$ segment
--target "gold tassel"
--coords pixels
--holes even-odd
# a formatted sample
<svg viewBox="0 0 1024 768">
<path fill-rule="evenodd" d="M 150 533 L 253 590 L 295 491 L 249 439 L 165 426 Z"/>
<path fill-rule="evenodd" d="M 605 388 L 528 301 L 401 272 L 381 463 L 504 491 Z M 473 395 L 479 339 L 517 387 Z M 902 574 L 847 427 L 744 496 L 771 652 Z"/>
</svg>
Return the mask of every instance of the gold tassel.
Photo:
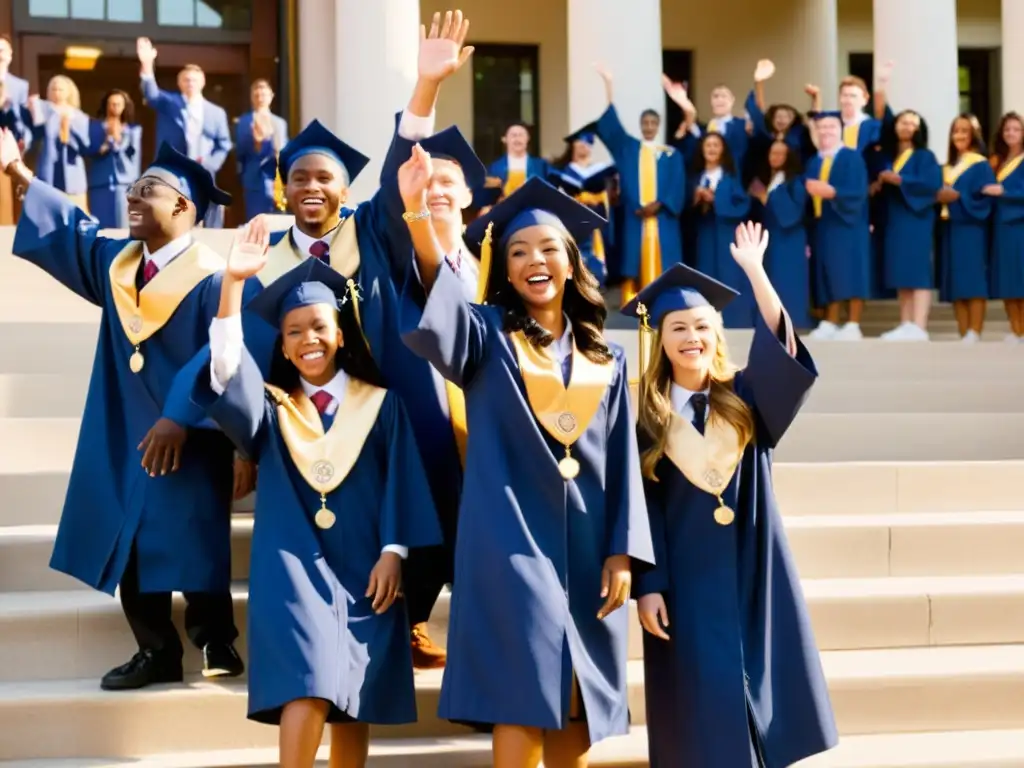
<svg viewBox="0 0 1024 768">
<path fill-rule="evenodd" d="M 362 330 L 362 325 L 359 307 L 359 302 L 360 298 L 358 286 L 353 278 L 348 278 L 347 283 L 348 298 L 352 301 L 354 315 L 361 332 Z"/>
<path fill-rule="evenodd" d="M 491 267 L 492 253 L 492 242 L 494 221 L 488 223 L 481 249 L 480 270 L 479 279 L 475 303 L 479 304 L 483 304 L 487 296 L 487 291 Z"/>
<path fill-rule="evenodd" d="M 274 185 L 274 203 L 277 210 L 282 212 L 286 210 L 287 206 L 285 195 L 285 187 L 280 172 L 280 162 L 278 153 L 276 160 L 276 166 Z"/>
<path fill-rule="evenodd" d="M 639 340 L 638 356 L 639 360 L 639 375 L 637 381 L 637 392 L 638 414 L 643 411 L 643 400 L 644 392 L 643 381 L 649 362 L 649 340 L 648 336 L 652 331 L 648 320 L 649 316 L 647 308 L 642 302 L 638 302 L 636 312 L 640 319 L 640 324 L 638 328 Z"/>
</svg>

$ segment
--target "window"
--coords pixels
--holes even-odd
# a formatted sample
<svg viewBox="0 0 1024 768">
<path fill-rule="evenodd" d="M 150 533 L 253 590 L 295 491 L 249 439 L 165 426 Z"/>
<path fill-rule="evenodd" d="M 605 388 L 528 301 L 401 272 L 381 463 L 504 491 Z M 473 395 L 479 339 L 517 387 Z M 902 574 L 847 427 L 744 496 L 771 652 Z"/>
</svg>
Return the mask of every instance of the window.
<svg viewBox="0 0 1024 768">
<path fill-rule="evenodd" d="M 531 151 L 537 153 L 539 132 L 538 46 L 502 45 L 478 45 L 473 56 L 474 149 L 485 162 L 493 161 L 504 152 L 502 139 L 509 125 L 515 122 L 522 122 L 532 127 Z"/>
<path fill-rule="evenodd" d="M 143 0 L 29 0 L 29 15 L 38 18 L 52 18 L 139 23 L 143 18 Z"/>
<path fill-rule="evenodd" d="M 665 49 L 662 54 L 663 62 L 663 71 L 672 81 L 686 84 L 691 94 L 693 90 L 692 69 L 693 53 L 689 50 L 677 50 Z M 664 122 L 664 129 L 666 138 L 673 136 L 683 117 L 682 109 L 670 98 L 666 95 L 665 99 Z"/>
<path fill-rule="evenodd" d="M 162 26 L 178 26 L 246 30 L 251 28 L 252 0 L 158 0 L 157 11 L 157 23 Z"/>
</svg>

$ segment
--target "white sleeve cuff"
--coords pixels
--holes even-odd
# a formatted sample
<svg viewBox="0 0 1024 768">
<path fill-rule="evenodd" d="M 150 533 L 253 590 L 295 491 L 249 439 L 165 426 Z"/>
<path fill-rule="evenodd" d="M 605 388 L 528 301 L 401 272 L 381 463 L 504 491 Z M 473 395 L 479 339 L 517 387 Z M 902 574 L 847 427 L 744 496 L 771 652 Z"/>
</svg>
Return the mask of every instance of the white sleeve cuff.
<svg viewBox="0 0 1024 768">
<path fill-rule="evenodd" d="M 398 132 L 401 137 L 407 140 L 416 142 L 426 138 L 434 134 L 436 116 L 433 111 L 430 115 L 425 117 L 415 115 L 406 110 L 403 112 L 399 123 Z"/>
<path fill-rule="evenodd" d="M 398 555 L 402 560 L 406 560 L 408 556 L 408 548 L 397 544 L 386 545 L 382 550 L 382 554 L 385 552 L 391 552 Z"/>
<path fill-rule="evenodd" d="M 244 339 L 241 319 L 241 315 L 234 315 L 227 318 L 214 318 L 211 324 L 209 334 L 211 354 L 210 374 L 211 378 L 211 387 L 217 395 L 222 395 L 226 389 L 227 385 L 237 372 L 240 366 Z"/>
</svg>

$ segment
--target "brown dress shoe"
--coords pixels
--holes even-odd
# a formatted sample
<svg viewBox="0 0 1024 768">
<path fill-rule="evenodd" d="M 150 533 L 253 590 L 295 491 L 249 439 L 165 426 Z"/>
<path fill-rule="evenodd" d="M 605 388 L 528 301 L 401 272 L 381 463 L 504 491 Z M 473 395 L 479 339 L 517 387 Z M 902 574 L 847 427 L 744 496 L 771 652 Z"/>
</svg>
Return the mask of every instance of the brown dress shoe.
<svg viewBox="0 0 1024 768">
<path fill-rule="evenodd" d="M 412 626 L 411 643 L 413 665 L 415 669 L 434 669 L 443 668 L 446 663 L 446 651 L 434 644 L 429 636 L 426 622 Z"/>
</svg>

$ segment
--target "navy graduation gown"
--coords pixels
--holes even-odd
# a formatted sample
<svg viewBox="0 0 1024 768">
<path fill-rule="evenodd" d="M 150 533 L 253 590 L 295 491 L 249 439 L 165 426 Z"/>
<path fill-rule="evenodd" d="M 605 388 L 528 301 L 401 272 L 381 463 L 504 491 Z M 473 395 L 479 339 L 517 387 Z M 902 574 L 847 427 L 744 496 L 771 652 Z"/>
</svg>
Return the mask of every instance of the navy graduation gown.
<svg viewBox="0 0 1024 768">
<path fill-rule="evenodd" d="M 457 587 L 452 596 L 447 659 L 438 715 L 451 720 L 557 729 L 568 725 L 573 673 L 577 678 L 592 742 L 628 731 L 626 661 L 629 612 L 625 606 L 602 621 L 595 617 L 603 602 L 600 596 L 601 571 L 608 556 L 623 554 L 648 564 L 653 560 L 650 533 L 645 511 L 623 350 L 614 346 L 615 372 L 593 419 L 571 451 L 582 467 L 576 480 L 564 481 L 556 467 L 565 450 L 539 424 L 529 404 L 514 347 L 503 329 L 501 310 L 467 303 L 458 278 L 445 262 L 422 313 L 402 322 L 407 344 L 465 392 L 469 437 L 468 454 L 455 557 Z"/>
<path fill-rule="evenodd" d="M 881 202 L 884 208 L 884 285 L 890 289 L 930 289 L 933 285 L 934 271 L 932 257 L 934 234 L 936 194 L 942 186 L 942 171 L 932 152 L 927 149 L 916 149 L 898 173 L 903 183 L 899 185 L 884 184 Z"/>
<path fill-rule="evenodd" d="M 989 162 L 981 161 L 962 172 L 952 185 L 960 194 L 960 199 L 948 205 L 948 218 L 943 217 L 939 231 L 939 247 L 936 271 L 939 279 L 939 296 L 941 301 L 954 301 L 985 298 L 990 296 L 989 263 L 990 219 L 995 199 L 980 192 L 985 185 L 997 183 Z"/>
<path fill-rule="evenodd" d="M 842 147 L 835 155 L 828 181 L 836 190 L 836 198 L 822 201 L 822 216 L 814 220 L 812 243 L 815 259 L 815 286 L 818 303 L 822 305 L 854 299 L 865 299 L 871 295 L 871 245 L 868 214 L 868 177 L 866 165 L 858 152 Z M 820 155 L 811 159 L 805 173 L 805 178 L 816 179 L 820 177 L 822 159 Z"/>
<path fill-rule="evenodd" d="M 735 523 L 723 527 L 713 520 L 718 499 L 692 485 L 672 461 L 664 457 L 655 470 L 659 481 L 644 480 L 657 566 L 635 577 L 636 596 L 662 592 L 669 612 L 668 642 L 644 632 L 645 691 L 651 768 L 760 768 L 753 755 L 751 740 L 769 768 L 786 766 L 836 745 L 838 738 L 826 684 L 797 573 L 772 488 L 772 452 L 798 412 L 817 375 L 813 360 L 799 340 L 797 357 L 791 357 L 759 317 L 746 369 L 735 376 L 734 389 L 755 414 L 755 434 L 722 498 L 736 513 Z M 641 429 L 641 445 L 645 450 L 652 441 Z"/>
<path fill-rule="evenodd" d="M 97 237 L 98 225 L 55 189 L 36 179 L 28 188 L 12 252 L 38 266 L 85 300 L 103 309 L 95 359 L 68 489 L 50 566 L 110 595 L 115 593 L 134 541 L 138 554 L 140 591 L 226 592 L 230 583 L 230 520 L 233 450 L 229 440 L 219 431 L 195 428 L 203 422 L 203 413 L 188 400 L 189 382 L 183 369 L 208 342 L 208 329 L 219 305 L 220 273 L 209 275 L 188 292 L 165 324 L 140 346 L 146 362 L 139 375 L 130 372 L 128 361 L 134 350 L 120 322 L 111 286 L 110 264 L 132 241 Z M 147 432 L 161 416 L 189 428 L 178 472 L 150 478 L 141 466 L 142 453 L 136 448 Z M 173 261 L 144 290 L 155 287 L 174 265 Z"/>
<path fill-rule="evenodd" d="M 763 223 L 769 233 L 769 243 L 765 258 L 765 268 L 771 282 L 777 291 L 796 329 L 810 328 L 814 324 L 810 314 L 810 271 L 807 249 L 808 242 L 805 218 L 807 195 L 804 176 L 799 175 L 785 181 L 768 194 L 767 202 L 763 209 Z"/>
<path fill-rule="evenodd" d="M 774 128 L 767 125 L 766 115 L 758 106 L 755 94 L 753 90 L 748 93 L 745 103 L 745 109 L 753 127 L 753 133 L 748 150 L 747 168 L 756 173 L 759 164 L 765 161 L 772 143 L 776 140 Z M 802 121 L 793 123 L 786 131 L 783 140 L 792 152 L 796 152 L 804 164 L 816 151 L 808 127 Z"/>
<path fill-rule="evenodd" d="M 326 506 L 338 516 L 334 526 L 324 531 L 316 526 L 313 516 L 320 507 L 319 495 L 297 470 L 280 431 L 278 409 L 253 358 L 245 351 L 240 368 L 219 398 L 210 387 L 209 357 L 196 378 L 192 396 L 246 454 L 258 461 L 258 480 L 249 582 L 248 625 L 249 667 L 249 718 L 278 725 L 284 705 L 300 698 L 319 698 L 331 703 L 329 721 L 395 724 L 417 721 L 408 621 L 402 600 L 381 615 L 374 614 L 371 598 L 364 597 L 371 572 L 386 545 L 398 544 L 412 548 L 439 544 L 441 537 L 424 472 L 404 409 L 396 396 L 388 392 L 361 447 L 350 471 L 338 487 L 326 495 Z"/>
<path fill-rule="evenodd" d="M 991 199 L 994 208 L 992 230 L 992 270 L 991 275 L 992 297 L 1000 299 L 1024 299 L 1024 166 L 1018 159 L 1018 165 L 1000 181 L 1004 189 L 1003 195 Z"/>
</svg>

